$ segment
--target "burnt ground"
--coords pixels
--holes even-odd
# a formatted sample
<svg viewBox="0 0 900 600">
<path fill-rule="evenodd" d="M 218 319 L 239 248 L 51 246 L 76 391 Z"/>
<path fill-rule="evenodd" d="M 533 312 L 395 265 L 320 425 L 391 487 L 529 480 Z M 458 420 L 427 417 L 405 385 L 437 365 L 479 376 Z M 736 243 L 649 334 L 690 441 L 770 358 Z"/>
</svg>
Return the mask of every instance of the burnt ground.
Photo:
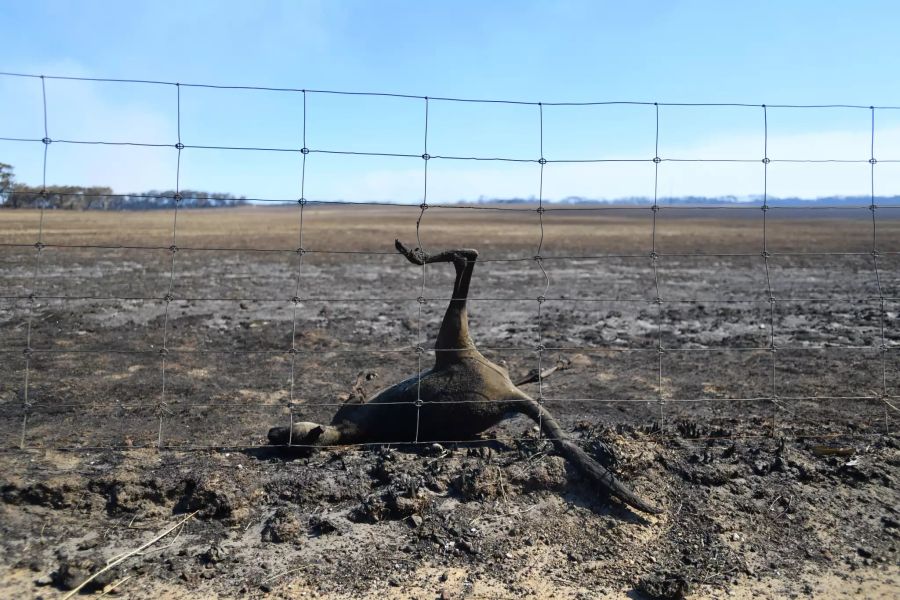
<svg viewBox="0 0 900 600">
<path fill-rule="evenodd" d="M 0 498 L 0 574 L 11 597 L 57 598 L 121 554 L 135 549 L 190 515 L 184 525 L 96 579 L 88 593 L 146 597 L 383 597 L 392 598 L 565 597 L 571 598 L 892 597 L 900 585 L 900 506 L 896 398 L 900 381 L 899 301 L 896 220 L 885 225 L 877 280 L 871 255 L 871 217 L 773 220 L 768 283 L 761 256 L 733 256 L 757 250 L 758 222 L 743 218 L 661 221 L 658 274 L 646 254 L 645 221 L 607 213 L 546 216 L 545 276 L 534 260 L 534 216 L 479 214 L 477 222 L 429 211 L 426 244 L 479 247 L 484 261 L 475 268 L 470 312 L 473 335 L 485 354 L 522 376 L 540 363 L 568 365 L 542 384 L 545 403 L 587 450 L 666 511 L 658 517 L 635 513 L 583 482 L 522 417 L 507 422 L 477 440 L 355 448 L 284 452 L 264 447 L 267 428 L 291 419 L 325 421 L 350 394 L 360 372 L 367 394 L 408 376 L 420 365 L 415 346 L 430 347 L 449 294 L 452 269 L 417 269 L 390 252 L 393 238 L 416 239 L 407 214 L 311 208 L 305 222 L 307 254 L 275 250 L 296 247 L 294 210 L 187 211 L 167 310 L 172 254 L 165 250 L 128 250 L 120 245 L 166 245 L 164 215 L 49 214 L 40 264 L 33 246 L 0 247 Z M 1 222 L 4 240 L 25 244 L 35 233 L 32 213 L 18 211 Z M 316 253 L 316 248 L 385 252 L 374 255 Z M 59 247 L 92 243 L 105 248 Z"/>
</svg>

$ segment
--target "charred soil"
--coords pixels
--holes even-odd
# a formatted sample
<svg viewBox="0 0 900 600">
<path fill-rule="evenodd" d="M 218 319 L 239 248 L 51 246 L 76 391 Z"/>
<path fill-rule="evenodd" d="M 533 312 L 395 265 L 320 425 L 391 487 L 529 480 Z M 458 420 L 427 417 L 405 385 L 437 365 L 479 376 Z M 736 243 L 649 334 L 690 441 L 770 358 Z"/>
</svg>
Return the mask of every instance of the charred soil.
<svg viewBox="0 0 900 600">
<path fill-rule="evenodd" d="M 296 419 L 327 423 L 341 403 L 409 377 L 420 364 L 415 347 L 432 347 L 453 275 L 430 267 L 425 278 L 390 252 L 393 238 L 414 239 L 415 207 L 358 211 L 307 207 L 307 254 L 296 254 L 296 209 L 184 211 L 171 302 L 166 303 L 172 256 L 168 250 L 135 250 L 135 241 L 168 247 L 164 214 L 49 213 L 36 281 L 34 247 L 0 247 L 0 545 L 0 576 L 6 597 L 57 599 L 114 560 L 193 514 L 167 536 L 92 580 L 85 592 L 140 598 L 250 597 L 519 598 L 892 597 L 900 585 L 900 518 L 898 416 L 882 399 L 900 395 L 900 331 L 897 327 L 900 263 L 886 253 L 876 282 L 870 256 L 805 253 L 870 251 L 871 216 L 773 220 L 769 282 L 777 302 L 771 306 L 762 258 L 725 255 L 758 251 L 759 221 L 751 219 L 691 219 L 660 214 L 659 296 L 649 257 L 634 257 L 649 241 L 649 220 L 608 211 L 545 214 L 544 275 L 533 259 L 538 231 L 536 214 L 429 209 L 421 231 L 427 246 L 483 248 L 469 304 L 471 334 L 486 357 L 507 367 L 514 378 L 538 367 L 536 345 L 545 345 L 544 360 L 569 365 L 542 384 L 545 405 L 588 453 L 665 512 L 644 516 L 596 492 L 522 417 L 508 421 L 472 441 L 282 451 L 265 447 L 267 428 Z M 12 210 L 0 216 L 0 231 L 11 243 L 33 243 L 37 213 Z M 887 220 L 881 240 L 900 240 L 898 220 Z M 319 254 L 315 250 L 379 251 L 373 255 Z M 104 248 L 62 247 L 90 243 Z"/>
</svg>

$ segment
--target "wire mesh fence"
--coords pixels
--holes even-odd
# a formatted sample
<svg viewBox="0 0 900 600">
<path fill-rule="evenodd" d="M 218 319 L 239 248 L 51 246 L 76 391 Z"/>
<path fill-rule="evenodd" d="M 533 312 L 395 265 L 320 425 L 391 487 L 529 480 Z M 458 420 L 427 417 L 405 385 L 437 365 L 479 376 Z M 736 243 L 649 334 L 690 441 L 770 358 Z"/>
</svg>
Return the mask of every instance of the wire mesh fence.
<svg viewBox="0 0 900 600">
<path fill-rule="evenodd" d="M 7 266 L 27 273 L 0 295 L 11 316 L 24 315 L 24 336 L 11 335 L 0 346 L 8 366 L 21 360 L 21 374 L 4 404 L 8 449 L 151 446 L 180 449 L 256 446 L 268 425 L 289 425 L 309 413 L 334 411 L 347 399 L 310 396 L 303 384 L 322 363 L 310 367 L 306 358 L 360 353 L 422 373 L 441 349 L 429 349 L 428 333 L 434 312 L 453 298 L 437 289 L 438 267 L 421 264 L 415 280 L 365 293 L 336 294 L 334 282 L 316 283 L 322 268 L 311 261 L 348 258 L 347 279 L 362 259 L 389 260 L 394 252 L 356 242 L 336 225 L 337 242 L 325 244 L 321 234 L 310 240 L 310 214 L 327 207 L 371 207 L 404 214 L 420 248 L 437 251 L 428 228 L 442 225 L 436 211 L 514 217 L 516 227 L 530 227 L 523 246 L 535 250 L 488 256 L 477 262 L 531 270 L 528 293 L 479 296 L 470 300 L 495 307 L 501 324 L 514 309 L 519 333 L 478 349 L 541 374 L 567 354 L 593 353 L 624 369 L 640 368 L 654 385 L 642 395 L 584 395 L 584 389 L 560 385 L 561 394 L 550 393 L 544 377 L 535 378 L 537 402 L 578 413 L 580 406 L 615 404 L 623 413 L 639 412 L 652 441 L 674 436 L 696 440 L 789 436 L 816 438 L 890 435 L 900 401 L 895 385 L 898 345 L 891 329 L 896 288 L 884 283 L 900 247 L 884 237 L 880 214 L 899 205 L 879 203 L 875 188 L 878 165 L 900 163 L 900 158 L 876 157 L 878 115 L 900 110 L 891 106 L 620 102 L 525 102 L 284 88 L 217 85 L 0 73 L 0 77 L 40 84 L 43 132 L 32 137 L 0 137 L 0 141 L 42 150 L 41 186 L 21 205 L 38 211 L 35 240 L 3 239 L 0 246 L 12 253 Z M 175 154 L 170 194 L 91 193 L 97 199 L 140 199 L 172 211 L 164 234 L 123 236 L 113 242 L 101 235 L 75 242 L 47 238 L 44 224 L 66 194 L 48 187 L 48 157 L 58 146 L 164 149 Z M 247 203 L 295 205 L 295 245 L 183 242 L 184 220 L 190 217 L 182 184 L 184 156 L 206 150 L 270 155 L 287 153 L 299 158 L 298 196 L 291 198 L 248 198 Z M 170 91 L 177 135 L 169 143 L 127 140 L 53 138 L 48 108 L 48 80 L 97 82 Z M 195 90 L 276 92 L 293 98 L 302 117 L 296 146 L 193 144 L 182 136 L 184 94 Z M 317 147 L 307 144 L 310 99 L 353 98 L 400 98 L 416 103 L 421 126 L 421 153 Z M 551 108 L 637 106 L 649 109 L 653 156 L 545 158 L 546 109 Z M 532 111 L 537 145 L 517 156 L 430 153 L 429 126 L 435 126 L 435 105 L 478 104 Z M 703 109 L 727 107 L 756 114 L 762 142 L 757 158 L 664 156 L 660 148 L 660 126 L 667 110 L 680 107 Z M 317 155 L 383 157 L 407 161 L 419 172 L 421 191 L 413 204 L 319 199 L 307 181 Z M 839 158 L 769 157 L 770 118 L 773 111 L 850 110 L 867 115 L 869 156 Z M 436 202 L 428 198 L 431 161 L 526 165 L 535 172 L 532 204 L 484 204 Z M 545 177 L 557 164 L 647 164 L 653 195 L 634 205 L 559 205 L 545 199 Z M 154 339 L 128 343 L 81 334 L 84 340 L 60 345 L 41 328 L 42 310 L 51 307 L 88 310 L 92 303 L 126 303 L 156 307 L 161 325 Z M 660 167 L 665 164 L 728 163 L 752 165 L 758 172 L 759 201 L 731 204 L 667 204 L 660 195 Z M 769 170 L 778 164 L 866 164 L 869 204 L 853 205 L 770 201 Z M 290 326 L 255 349 L 222 337 L 204 344 L 183 336 L 174 321 L 188 313 L 186 305 L 223 303 L 225 314 L 249 303 L 287 311 L 278 321 Z M 311 311 L 344 310 L 363 319 L 372 306 L 394 307 L 406 305 L 408 344 L 350 343 L 322 349 L 304 338 Z M 60 256 L 88 251 L 139 252 L 160 260 L 151 285 L 129 285 L 137 273 L 126 267 L 117 274 L 124 280 L 104 279 L 105 293 L 54 286 L 46 274 L 48 252 Z M 773 217 L 780 214 L 819 214 L 866 210 L 867 248 L 777 248 L 772 245 Z M 649 240 L 610 252 L 546 251 L 548 227 L 565 232 L 570 215 L 614 213 L 649 216 Z M 35 376 L 64 355 L 104 358 L 96 367 L 108 378 L 131 368 L 129 360 L 155 361 L 159 376 L 138 378 L 114 389 L 100 384 L 90 403 L 66 401 L 66 391 L 36 396 Z M 667 251 L 661 241 L 666 214 L 758 215 L 759 245 L 727 240 L 720 247 Z M 736 260 L 761 266 L 756 298 L 712 284 L 704 296 L 687 296 L 660 284 L 668 268 L 676 273 L 683 260 L 722 259 L 720 278 Z M 729 363 L 725 352 L 742 354 L 765 385 L 744 387 L 754 393 L 720 394 L 703 386 L 683 387 L 695 392 L 672 394 L 667 371 L 688 355 L 687 370 L 703 361 Z M 729 343 L 685 343 L 683 315 L 671 311 L 684 307 L 714 306 L 721 314 L 738 305 L 760 323 L 758 334 Z M 239 380 L 243 369 L 283 369 L 287 379 L 271 378 L 268 397 L 237 397 L 231 402 L 185 396 L 186 380 L 225 364 Z M 872 286 L 853 286 L 845 296 L 782 292 L 776 281 L 790 260 L 834 276 L 834 258 L 872 275 Z M 233 294 L 194 267 L 232 259 L 235 253 L 278 256 L 283 268 L 275 284 Z M 866 333 L 835 342 L 797 344 L 794 337 L 783 333 L 786 318 L 820 304 L 827 317 L 839 301 L 860 311 L 849 327 Z M 636 344 L 597 343 L 589 322 L 572 328 L 572 335 L 559 335 L 560 317 L 575 302 L 591 305 L 617 323 L 640 321 L 645 333 Z M 588 278 L 602 274 L 595 264 L 605 261 L 633 275 L 641 270 L 647 277 L 649 296 L 626 298 L 595 281 L 580 295 L 565 287 L 567 269 Z M 818 362 L 823 372 L 838 365 L 847 370 L 857 393 L 832 393 L 791 382 L 798 368 L 790 353 L 829 354 Z M 685 408 L 699 405 L 728 408 L 744 428 L 707 426 L 688 431 L 678 417 Z M 68 435 L 55 440 L 34 434 L 50 427 L 84 435 L 84 428 L 113 428 L 133 420 L 155 422 L 153 440 L 148 437 Z M 419 438 L 419 420 L 429 407 L 418 380 L 416 400 L 409 408 L 412 436 L 395 444 L 463 443 L 471 440 Z M 827 419 L 865 420 L 821 432 L 800 427 L 810 406 L 827 406 Z M 228 431 L 211 432 L 211 414 L 234 420 Z M 490 437 L 512 443 L 535 439 L 532 435 Z M 205 280 L 206 286 L 178 285 L 189 278 Z M 563 285 L 550 287 L 556 270 Z M 94 420 L 77 420 L 89 410 Z M 54 270 L 53 281 L 67 278 Z M 181 362 L 194 369 L 174 369 Z"/>
</svg>

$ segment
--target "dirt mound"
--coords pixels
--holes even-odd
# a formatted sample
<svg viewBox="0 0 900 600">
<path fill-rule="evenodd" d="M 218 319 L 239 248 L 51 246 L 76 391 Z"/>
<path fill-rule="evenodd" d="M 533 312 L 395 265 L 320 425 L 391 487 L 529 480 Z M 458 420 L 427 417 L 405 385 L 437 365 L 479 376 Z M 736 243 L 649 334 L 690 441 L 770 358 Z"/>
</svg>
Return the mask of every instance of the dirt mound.
<svg viewBox="0 0 900 600">
<path fill-rule="evenodd" d="M 188 453 L 177 456 L 146 451 L 63 454 L 47 452 L 28 459 L 3 454 L 3 473 L 19 473 L 0 481 L 3 503 L 2 544 L 7 557 L 19 556 L 5 567 L 33 569 L 31 584 L 71 588 L 114 557 L 164 529 L 174 516 L 197 511 L 194 519 L 147 551 L 91 584 L 98 591 L 132 572 L 197 594 L 296 589 L 297 584 L 317 594 L 360 594 L 419 586 L 439 595 L 447 582 L 422 580 L 426 572 L 466 572 L 459 593 L 491 586 L 500 596 L 524 591 L 532 568 L 559 585 L 633 591 L 647 598 L 682 598 L 735 589 L 764 573 L 778 572 L 801 588 L 813 573 L 898 564 L 897 443 L 889 437 L 865 447 L 835 443 L 830 446 L 774 440 L 657 443 L 651 434 L 620 429 L 600 432 L 609 441 L 594 456 L 603 461 L 613 451 L 622 477 L 667 508 L 659 518 L 645 517 L 595 493 L 545 442 L 534 440 L 511 445 L 490 441 L 468 446 L 325 451 L 298 458 L 269 451 Z M 59 461 L 74 465 L 65 477 L 47 475 Z"/>
</svg>

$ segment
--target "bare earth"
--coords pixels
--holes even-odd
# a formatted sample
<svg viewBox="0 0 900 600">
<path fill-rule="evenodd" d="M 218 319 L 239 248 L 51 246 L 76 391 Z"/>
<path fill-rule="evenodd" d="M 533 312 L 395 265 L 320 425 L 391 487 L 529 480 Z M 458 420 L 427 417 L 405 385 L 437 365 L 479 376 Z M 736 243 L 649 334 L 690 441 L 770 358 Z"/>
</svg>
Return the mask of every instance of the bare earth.
<svg viewBox="0 0 900 600">
<path fill-rule="evenodd" d="M 765 217 L 757 210 L 662 208 L 655 223 L 648 208 L 533 211 L 428 208 L 417 231 L 418 207 L 304 207 L 286 207 L 180 211 L 173 245 L 173 212 L 115 213 L 0 211 L 0 596 L 58 599 L 93 573 L 193 514 L 168 535 L 95 578 L 87 593 L 134 598 L 723 598 L 892 598 L 900 596 L 900 446 L 897 435 L 900 389 L 900 209 L 879 209 L 874 226 L 878 259 L 873 258 L 873 219 L 869 210 L 770 210 Z M 589 487 L 523 419 L 511 420 L 475 441 L 333 449 L 289 454 L 264 447 L 268 427 L 295 419 L 327 421 L 363 372 L 378 375 L 361 383 L 366 394 L 409 376 L 421 365 L 415 346 L 431 347 L 450 291 L 452 268 L 414 268 L 392 250 L 394 238 L 427 248 L 474 247 L 481 251 L 469 304 L 473 337 L 487 356 L 521 375 L 561 359 L 570 367 L 542 383 L 544 402 L 589 452 L 666 511 L 659 518 L 637 514 Z"/>
</svg>

